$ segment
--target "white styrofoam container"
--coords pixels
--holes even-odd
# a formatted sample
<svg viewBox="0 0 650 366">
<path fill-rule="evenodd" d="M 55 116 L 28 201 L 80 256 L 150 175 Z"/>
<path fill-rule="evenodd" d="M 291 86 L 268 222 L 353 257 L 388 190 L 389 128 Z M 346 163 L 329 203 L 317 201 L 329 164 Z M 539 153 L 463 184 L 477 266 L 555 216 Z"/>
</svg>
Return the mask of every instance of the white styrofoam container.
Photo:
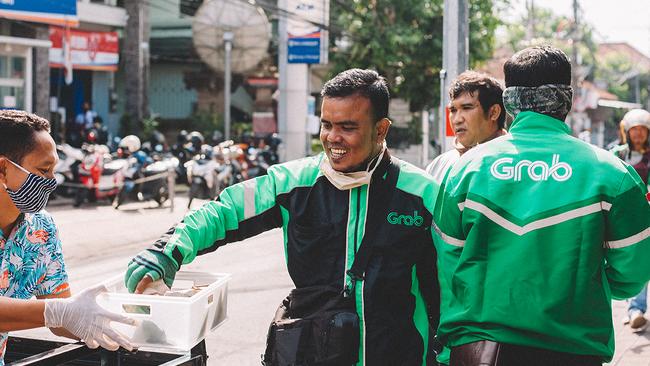
<svg viewBox="0 0 650 366">
<path fill-rule="evenodd" d="M 128 316 L 138 320 L 138 326 L 130 326 L 115 322 L 111 323 L 113 327 L 131 339 L 133 345 L 144 350 L 175 352 L 186 352 L 202 340 L 213 330 L 223 323 L 226 318 L 228 282 L 230 278 L 229 274 L 178 271 L 172 290 L 176 288 L 187 288 L 193 285 L 204 286 L 200 291 L 190 297 L 180 297 L 134 294 L 128 293 L 124 285 L 123 276 L 118 276 L 107 281 L 103 284 L 108 288 L 108 292 L 97 297 L 98 303 L 108 310 Z"/>
</svg>

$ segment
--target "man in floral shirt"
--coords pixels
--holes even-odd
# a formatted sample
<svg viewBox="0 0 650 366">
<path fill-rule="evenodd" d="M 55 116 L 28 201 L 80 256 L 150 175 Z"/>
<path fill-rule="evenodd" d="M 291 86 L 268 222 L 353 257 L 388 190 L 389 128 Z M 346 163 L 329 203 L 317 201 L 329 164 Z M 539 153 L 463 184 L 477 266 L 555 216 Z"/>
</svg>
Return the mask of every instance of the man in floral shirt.
<svg viewBox="0 0 650 366">
<path fill-rule="evenodd" d="M 58 159 L 54 142 L 49 133 L 49 121 L 24 111 L 2 110 L 0 114 L 0 366 L 4 365 L 4 355 L 9 331 L 47 326 L 56 334 L 82 340 L 91 348 L 102 347 L 114 350 L 121 346 L 131 350 L 129 341 L 110 327 L 111 320 L 134 325 L 133 320 L 104 310 L 95 301 L 96 295 L 107 289 L 96 287 L 86 290 L 71 298 L 63 258 L 61 243 L 52 217 L 43 209 L 50 194 L 56 187 L 53 171 Z M 29 300 L 35 296 L 38 300 Z"/>
<path fill-rule="evenodd" d="M 24 213 L 11 232 L 6 234 L 0 228 L 0 256 L 1 260 L 0 295 L 8 297 L 23 299 L 29 299 L 35 295 L 38 299 L 57 297 L 70 297 L 70 292 L 63 257 L 61 245 L 56 227 L 52 218 L 47 212 L 42 211 L 34 214 Z M 8 334 L 3 332 L 0 336 L 0 359 L 3 358 Z M 55 330 L 54 334 L 65 335 L 62 330 Z"/>
</svg>

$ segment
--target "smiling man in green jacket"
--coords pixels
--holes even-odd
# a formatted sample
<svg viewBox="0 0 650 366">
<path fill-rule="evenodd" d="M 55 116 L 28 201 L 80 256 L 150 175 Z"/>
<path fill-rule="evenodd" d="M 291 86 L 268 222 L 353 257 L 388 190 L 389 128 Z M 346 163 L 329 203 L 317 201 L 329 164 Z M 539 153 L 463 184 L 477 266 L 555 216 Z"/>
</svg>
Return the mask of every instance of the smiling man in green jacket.
<svg viewBox="0 0 650 366">
<path fill-rule="evenodd" d="M 433 237 L 431 229 L 433 203 L 438 187 L 424 171 L 391 156 L 385 145 L 385 138 L 391 123 L 388 118 L 389 92 L 385 79 L 372 70 L 351 69 L 341 73 L 323 86 L 320 135 L 325 153 L 272 166 L 265 175 L 228 187 L 213 201 L 190 213 L 149 249 L 142 252 L 130 262 L 125 280 L 130 291 L 140 292 L 149 282 L 162 278 L 170 285 L 178 269 L 200 255 L 212 252 L 223 245 L 245 239 L 274 228 L 283 228 L 284 241 L 268 245 L 283 245 L 289 274 L 297 289 L 328 286 L 347 293 L 354 301 L 359 320 L 358 355 L 355 361 L 336 366 L 429 365 L 434 362 L 429 351 L 430 329 L 436 329 L 439 308 Z M 351 276 L 349 272 L 367 235 L 371 238 L 373 251 L 362 277 Z M 301 359 L 281 364 L 321 365 L 333 363 L 314 363 L 310 358 L 318 352 L 300 352 Z M 320 332 L 324 342 L 328 333 Z"/>
<path fill-rule="evenodd" d="M 515 54 L 504 66 L 506 86 L 504 104 L 507 111 L 515 117 L 508 134 L 471 150 L 450 170 L 434 214 L 434 225 L 445 242 L 439 250 L 442 288 L 449 287 L 453 295 L 441 315 L 440 336 L 452 348 L 450 365 L 528 365 L 598 365 L 612 358 L 614 351 L 614 334 L 612 325 L 611 300 L 633 297 L 650 277 L 647 260 L 650 255 L 650 208 L 645 197 L 645 186 L 632 168 L 607 152 L 572 137 L 564 120 L 571 108 L 571 63 L 562 51 L 548 46 L 528 48 Z"/>
</svg>

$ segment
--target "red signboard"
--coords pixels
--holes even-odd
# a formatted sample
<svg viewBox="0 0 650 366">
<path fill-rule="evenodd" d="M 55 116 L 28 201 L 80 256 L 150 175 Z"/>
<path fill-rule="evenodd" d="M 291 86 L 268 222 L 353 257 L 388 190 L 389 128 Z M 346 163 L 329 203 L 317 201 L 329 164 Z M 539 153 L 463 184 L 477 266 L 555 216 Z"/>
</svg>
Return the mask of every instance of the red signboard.
<svg viewBox="0 0 650 366">
<path fill-rule="evenodd" d="M 446 131 L 445 136 L 448 137 L 454 137 L 454 131 L 451 125 L 450 118 L 450 112 L 449 107 L 445 107 L 445 111 Z"/>
<path fill-rule="evenodd" d="M 66 32 L 64 28 L 51 26 L 50 29 L 50 40 L 52 44 L 49 58 L 51 67 L 64 67 L 65 54 L 63 45 L 67 41 L 70 47 L 70 56 L 73 69 L 117 71 L 119 60 L 119 47 L 118 36 L 116 32 L 97 32 L 72 29 Z M 66 39 L 66 33 L 69 33 L 69 39 Z"/>
</svg>

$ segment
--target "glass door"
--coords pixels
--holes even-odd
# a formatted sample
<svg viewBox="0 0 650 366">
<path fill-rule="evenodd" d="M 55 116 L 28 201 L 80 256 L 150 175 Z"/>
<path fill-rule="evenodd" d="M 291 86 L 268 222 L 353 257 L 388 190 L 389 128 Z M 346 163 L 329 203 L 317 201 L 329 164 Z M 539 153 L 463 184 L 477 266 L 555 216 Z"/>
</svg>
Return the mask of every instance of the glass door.
<svg viewBox="0 0 650 366">
<path fill-rule="evenodd" d="M 25 89 L 26 71 L 26 58 L 23 53 L 22 55 L 0 52 L 0 109 L 26 109 L 25 98 Z"/>
</svg>

